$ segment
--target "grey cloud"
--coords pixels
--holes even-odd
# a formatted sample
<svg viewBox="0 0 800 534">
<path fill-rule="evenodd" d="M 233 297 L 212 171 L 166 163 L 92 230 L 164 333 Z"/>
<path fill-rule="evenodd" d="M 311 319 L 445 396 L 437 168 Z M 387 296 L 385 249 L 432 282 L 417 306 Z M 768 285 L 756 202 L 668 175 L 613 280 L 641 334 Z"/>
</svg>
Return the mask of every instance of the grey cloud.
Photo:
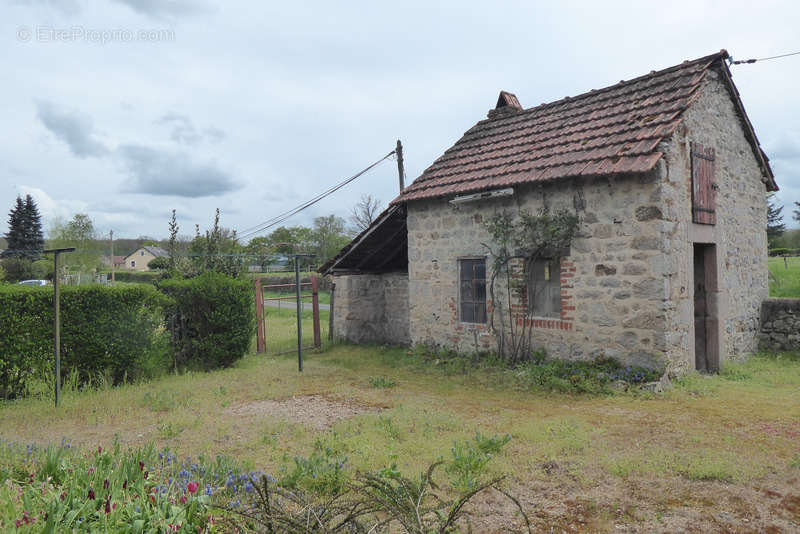
<svg viewBox="0 0 800 534">
<path fill-rule="evenodd" d="M 184 153 L 167 151 L 136 144 L 126 144 L 120 146 L 117 151 L 130 177 L 128 192 L 156 195 L 169 195 L 195 198 L 199 197 L 224 194 L 241 188 L 229 174 L 221 170 L 214 163 L 200 163 L 193 161 Z"/>
<path fill-rule="evenodd" d="M 55 9 L 66 15 L 73 15 L 82 11 L 85 2 L 78 0 L 16 0 L 16 4 L 29 5 L 36 5 Z"/>
<path fill-rule="evenodd" d="M 39 118 L 47 129 L 59 139 L 65 142 L 73 153 L 80 158 L 101 157 L 108 153 L 108 148 L 100 142 L 94 138 L 92 121 L 87 115 L 61 110 L 48 101 L 38 101 L 37 106 Z"/>
<path fill-rule="evenodd" d="M 224 139 L 225 133 L 221 129 L 214 127 L 206 128 L 201 134 L 195 127 L 193 122 L 188 116 L 174 112 L 168 112 L 155 122 L 159 123 L 171 125 L 172 129 L 170 136 L 173 141 L 188 145 L 193 146 L 204 140 L 216 143 Z"/>
<path fill-rule="evenodd" d="M 191 15 L 206 11 L 206 7 L 196 1 L 182 0 L 115 0 L 116 2 L 127 6 L 138 13 L 155 18 Z"/>
</svg>

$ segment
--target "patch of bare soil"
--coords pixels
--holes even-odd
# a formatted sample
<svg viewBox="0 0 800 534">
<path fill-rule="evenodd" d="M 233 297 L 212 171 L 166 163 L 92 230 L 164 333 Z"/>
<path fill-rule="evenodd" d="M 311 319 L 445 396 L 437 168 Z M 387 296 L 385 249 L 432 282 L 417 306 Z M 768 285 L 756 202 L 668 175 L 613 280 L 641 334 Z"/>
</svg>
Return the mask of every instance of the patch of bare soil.
<svg viewBox="0 0 800 534">
<path fill-rule="evenodd" d="M 557 466 L 548 465 L 542 469 L 542 477 L 526 482 L 508 483 L 509 491 L 518 498 L 530 519 L 533 532 L 542 533 L 712 533 L 772 534 L 800 532 L 800 480 L 796 477 L 776 474 L 748 484 L 735 484 L 720 482 L 690 481 L 680 477 L 664 478 L 627 478 L 609 477 L 582 483 L 569 476 Z M 475 532 L 494 534 L 526 531 L 514 504 L 495 492 L 488 492 L 478 498 L 471 507 L 472 525 Z"/>
<path fill-rule="evenodd" d="M 352 399 L 338 399 L 320 395 L 303 395 L 280 399 L 273 399 L 247 403 L 227 408 L 224 413 L 239 417 L 266 416 L 279 418 L 290 422 L 306 425 L 318 430 L 323 430 L 331 426 L 340 420 L 354 417 L 361 414 L 370 413 L 379 413 L 382 408 L 361 403 Z"/>
</svg>

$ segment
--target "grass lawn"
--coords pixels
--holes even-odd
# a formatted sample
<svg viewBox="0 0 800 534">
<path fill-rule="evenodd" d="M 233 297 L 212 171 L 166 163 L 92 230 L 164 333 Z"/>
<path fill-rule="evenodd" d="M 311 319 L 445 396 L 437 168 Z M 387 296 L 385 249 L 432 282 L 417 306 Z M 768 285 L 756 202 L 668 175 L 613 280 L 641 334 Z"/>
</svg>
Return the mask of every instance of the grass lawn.
<svg viewBox="0 0 800 534">
<path fill-rule="evenodd" d="M 769 258 L 770 282 L 770 297 L 800 298 L 800 257 L 773 257 Z"/>
<path fill-rule="evenodd" d="M 230 455 L 253 467 L 276 473 L 294 457 L 326 446 L 347 457 L 350 468 L 374 470 L 394 462 L 410 474 L 421 470 L 440 457 L 448 457 L 455 442 L 469 439 L 476 434 L 513 436 L 503 453 L 490 464 L 491 474 L 508 474 L 507 485 L 520 499 L 539 531 L 600 532 L 636 531 L 641 532 L 796 532 L 800 527 L 800 356 L 756 356 L 746 363 L 727 365 L 720 376 L 690 375 L 661 397 L 637 394 L 597 397 L 528 391 L 515 386 L 513 373 L 495 370 L 447 371 L 453 367 L 423 363 L 406 349 L 336 345 L 321 353 L 308 353 L 304 373 L 297 373 L 295 356 L 248 356 L 231 369 L 208 373 L 171 376 L 149 383 L 99 391 L 66 393 L 58 411 L 49 400 L 30 399 L 0 404 L 0 439 L 20 443 L 59 443 L 65 437 L 88 450 L 111 443 L 117 434 L 124 445 L 153 442 L 184 455 Z M 488 496 L 476 504 L 478 532 L 503 532 L 514 512 L 507 501 Z M 294 410 L 278 410 L 279 402 L 294 397 Z"/>
</svg>

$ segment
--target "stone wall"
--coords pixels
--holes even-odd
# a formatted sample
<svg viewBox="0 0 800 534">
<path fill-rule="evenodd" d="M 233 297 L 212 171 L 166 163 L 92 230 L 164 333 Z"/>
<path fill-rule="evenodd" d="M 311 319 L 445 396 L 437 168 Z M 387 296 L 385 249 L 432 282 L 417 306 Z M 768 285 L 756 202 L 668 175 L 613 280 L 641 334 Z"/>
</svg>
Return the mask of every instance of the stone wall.
<svg viewBox="0 0 800 534">
<path fill-rule="evenodd" d="M 800 299 L 787 299 L 771 298 L 764 301 L 761 308 L 761 333 L 759 337 L 759 346 L 760 350 L 779 351 L 800 351 Z"/>
<path fill-rule="evenodd" d="M 372 343 L 409 344 L 409 322 L 408 277 L 406 273 L 388 273 L 338 276 L 332 277 L 335 285 L 334 308 L 334 336 L 355 343 Z"/>
<path fill-rule="evenodd" d="M 694 368 L 695 360 L 694 330 L 693 243 L 707 243 L 716 245 L 716 263 L 717 285 L 714 303 L 718 317 L 718 343 L 720 361 L 742 359 L 746 354 L 756 350 L 761 303 L 768 295 L 765 185 L 761 173 L 726 88 L 714 72 L 709 71 L 709 78 L 698 99 L 685 114 L 682 124 L 671 141 L 660 147 L 667 155 L 660 164 L 664 178 L 657 193 L 659 203 L 663 208 L 666 254 L 659 269 L 666 282 L 669 298 L 664 304 L 667 320 L 666 341 L 668 357 L 674 363 Z M 690 145 L 694 141 L 715 149 L 716 225 L 693 224 L 691 209 L 691 168 Z"/>
<path fill-rule="evenodd" d="M 413 202 L 408 207 L 410 330 L 411 342 L 445 346 L 464 352 L 495 349 L 497 341 L 487 325 L 459 322 L 458 264 L 460 258 L 488 256 L 485 244 L 491 244 L 485 225 L 486 217 L 504 210 L 515 214 L 520 208 L 536 214 L 543 208 L 577 210 L 581 218 L 580 235 L 573 243 L 569 256 L 561 259 L 561 317 L 532 317 L 524 310 L 514 318 L 532 327 L 534 344 L 546 349 L 550 356 L 569 359 L 586 359 L 602 356 L 614 357 L 624 362 L 662 369 L 666 364 L 664 301 L 667 297 L 664 269 L 663 233 L 667 230 L 661 216 L 657 193 L 658 171 L 644 176 L 559 181 L 535 186 L 515 186 L 514 196 L 452 206 L 445 198 Z M 503 284 L 499 283 L 495 293 L 498 297 L 497 309 L 507 309 Z"/>
</svg>

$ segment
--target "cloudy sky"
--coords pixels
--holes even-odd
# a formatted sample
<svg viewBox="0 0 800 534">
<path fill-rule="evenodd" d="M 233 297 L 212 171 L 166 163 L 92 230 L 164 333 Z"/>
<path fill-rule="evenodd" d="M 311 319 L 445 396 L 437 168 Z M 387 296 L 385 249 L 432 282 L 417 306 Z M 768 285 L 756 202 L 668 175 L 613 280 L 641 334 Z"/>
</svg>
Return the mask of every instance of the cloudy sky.
<svg viewBox="0 0 800 534">
<path fill-rule="evenodd" d="M 31 193 L 38 201 L 47 226 L 55 218 L 86 212 L 104 233 L 111 229 L 120 237 L 165 236 L 171 210 L 176 208 L 183 233 L 190 234 L 196 222 L 206 228 L 218 206 L 225 226 L 244 230 L 302 202 L 386 155 L 402 138 L 409 182 L 493 106 L 501 89 L 512 91 L 526 108 L 611 84 L 726 48 L 737 59 L 758 58 L 800 50 L 800 6 L 793 2 L 710 2 L 410 2 L 289 2 L 185 0 L 1 0 L 0 48 L 6 73 L 0 92 L 4 112 L 0 128 L 0 202 L 10 208 L 17 194 Z M 786 213 L 800 197 L 800 55 L 783 59 L 732 67 L 736 83 L 763 147 L 772 161 Z M 308 225 L 314 216 L 335 213 L 344 217 L 361 194 L 369 192 L 386 203 L 397 194 L 396 163 L 389 161 L 289 222 Z"/>
</svg>

